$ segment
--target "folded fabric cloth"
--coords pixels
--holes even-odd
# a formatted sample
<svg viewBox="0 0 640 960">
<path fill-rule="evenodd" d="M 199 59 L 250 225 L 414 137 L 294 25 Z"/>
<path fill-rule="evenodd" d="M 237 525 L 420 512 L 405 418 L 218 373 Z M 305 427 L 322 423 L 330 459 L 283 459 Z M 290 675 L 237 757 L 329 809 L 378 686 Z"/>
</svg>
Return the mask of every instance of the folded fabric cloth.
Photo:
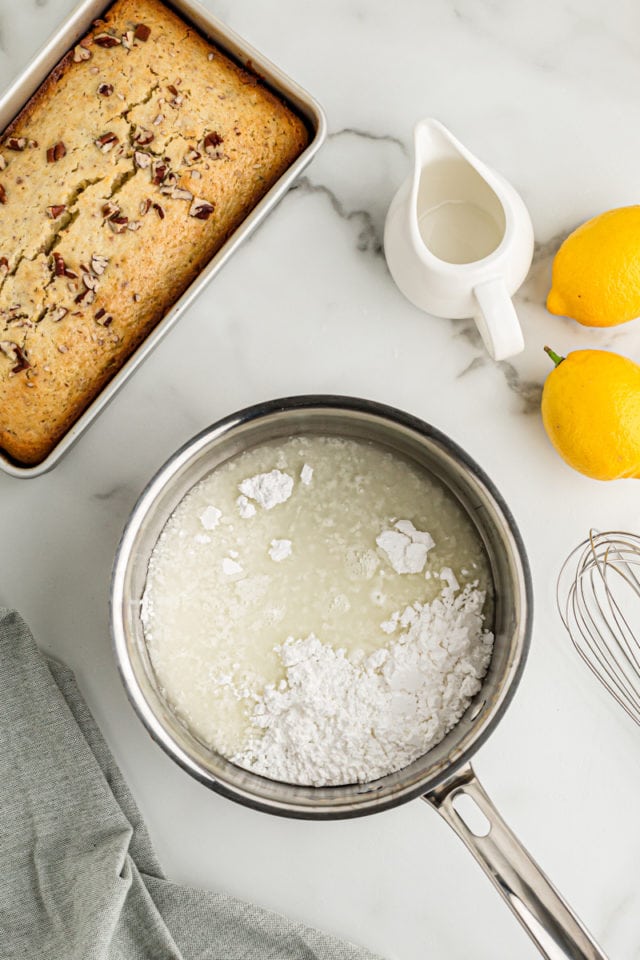
<svg viewBox="0 0 640 960">
<path fill-rule="evenodd" d="M 202 891 L 167 881 L 157 860 L 138 809 L 68 669 L 44 658 L 19 614 L 0 608 L 0 927 L 0 956 L 9 960 L 373 960 L 368 952 L 229 896 Z"/>
</svg>

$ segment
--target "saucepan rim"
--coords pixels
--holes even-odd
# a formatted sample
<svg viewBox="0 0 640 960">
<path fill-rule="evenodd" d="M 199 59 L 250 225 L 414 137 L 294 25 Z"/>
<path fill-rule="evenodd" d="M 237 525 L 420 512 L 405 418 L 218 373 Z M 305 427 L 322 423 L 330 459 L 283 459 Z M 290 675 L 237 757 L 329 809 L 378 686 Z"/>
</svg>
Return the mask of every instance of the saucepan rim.
<svg viewBox="0 0 640 960">
<path fill-rule="evenodd" d="M 359 816 L 388 809 L 437 788 L 463 767 L 493 732 L 512 700 L 521 677 L 529 651 L 532 619 L 532 582 L 526 552 L 514 518 L 493 482 L 470 456 L 449 437 L 430 424 L 396 408 L 365 399 L 335 395 L 313 394 L 283 398 L 256 404 L 232 414 L 207 427 L 182 445 L 158 470 L 141 493 L 127 521 L 115 555 L 110 588 L 110 617 L 112 640 L 119 672 L 131 705 L 153 739 L 180 766 L 194 778 L 220 794 L 252 808 L 279 815 L 307 819 L 333 819 Z M 276 782 L 244 770 L 208 750 L 233 775 L 221 777 L 205 767 L 192 748 L 180 743 L 159 714 L 163 710 L 150 703 L 132 660 L 126 621 L 126 586 L 135 557 L 136 537 L 160 497 L 179 473 L 208 446 L 261 421 L 312 413 L 349 416 L 404 431 L 429 445 L 456 463 L 491 502 L 492 509 L 501 522 L 502 533 L 509 541 L 514 568 L 512 588 L 517 594 L 518 615 L 513 626 L 512 648 L 516 649 L 505 668 L 499 697 L 470 737 L 465 747 L 454 752 L 435 775 L 409 776 L 404 783 L 401 775 L 420 762 L 372 783 L 322 788 L 302 787 Z M 391 778 L 397 779 L 397 786 L 382 789 Z M 264 795 L 262 790 L 278 792 L 278 798 Z M 175 729 L 176 717 L 170 717 Z"/>
</svg>

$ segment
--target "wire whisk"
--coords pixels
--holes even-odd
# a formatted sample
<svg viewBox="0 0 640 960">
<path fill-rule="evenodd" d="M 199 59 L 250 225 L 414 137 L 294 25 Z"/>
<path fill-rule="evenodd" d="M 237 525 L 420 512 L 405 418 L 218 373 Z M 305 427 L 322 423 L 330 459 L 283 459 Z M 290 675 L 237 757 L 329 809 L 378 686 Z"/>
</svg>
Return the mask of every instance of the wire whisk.
<svg viewBox="0 0 640 960">
<path fill-rule="evenodd" d="M 640 725 L 640 535 L 619 531 L 600 532 L 591 530 L 588 538 L 571 553 L 563 565 L 557 580 L 557 603 L 564 624 L 578 653 L 594 674 L 633 720 Z"/>
</svg>

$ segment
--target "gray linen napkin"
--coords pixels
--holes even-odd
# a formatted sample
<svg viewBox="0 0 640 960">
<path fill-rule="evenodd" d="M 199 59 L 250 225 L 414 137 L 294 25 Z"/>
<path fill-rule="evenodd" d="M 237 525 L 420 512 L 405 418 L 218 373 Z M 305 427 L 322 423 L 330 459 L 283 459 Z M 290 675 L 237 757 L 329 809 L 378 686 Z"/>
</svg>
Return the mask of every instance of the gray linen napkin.
<svg viewBox="0 0 640 960">
<path fill-rule="evenodd" d="M 372 960 L 370 953 L 232 897 L 175 884 L 164 877 L 138 809 L 68 669 L 43 658 L 27 626 L 17 613 L 0 608 L 0 957 L 5 960 Z"/>
</svg>

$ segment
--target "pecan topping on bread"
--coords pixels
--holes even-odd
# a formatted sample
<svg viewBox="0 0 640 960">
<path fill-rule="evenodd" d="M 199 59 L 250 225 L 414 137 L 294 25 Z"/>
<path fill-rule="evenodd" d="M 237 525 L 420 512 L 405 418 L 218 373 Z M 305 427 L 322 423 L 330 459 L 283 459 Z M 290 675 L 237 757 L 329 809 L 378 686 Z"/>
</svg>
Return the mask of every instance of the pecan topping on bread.
<svg viewBox="0 0 640 960">
<path fill-rule="evenodd" d="M 116 37 L 107 33 L 101 33 L 94 36 L 93 41 L 98 46 L 105 48 L 111 48 L 120 45 L 120 40 Z"/>
<path fill-rule="evenodd" d="M 126 232 L 129 221 L 127 216 L 119 215 L 110 218 L 108 222 L 110 227 L 114 233 L 119 234 Z"/>
<path fill-rule="evenodd" d="M 56 162 L 66 156 L 66 147 L 64 142 L 60 141 L 53 146 L 47 149 L 46 154 L 47 162 L 51 163 Z"/>
<path fill-rule="evenodd" d="M 120 213 L 120 208 L 113 202 L 109 201 L 103 205 L 102 210 L 102 216 L 109 219 L 116 216 Z"/>
<path fill-rule="evenodd" d="M 114 88 L 112 84 L 106 83 L 101 83 L 98 87 L 98 94 L 102 96 L 108 97 L 113 94 Z"/>
<path fill-rule="evenodd" d="M 106 153 L 113 149 L 119 143 L 119 139 L 113 132 L 107 132 L 99 137 L 94 142 L 97 147 L 104 153 Z"/>
<path fill-rule="evenodd" d="M 74 49 L 74 53 L 73 60 L 77 63 L 89 60 L 92 55 L 90 51 L 81 45 L 77 45 Z"/>
<path fill-rule="evenodd" d="M 91 260 L 91 268 L 96 275 L 100 276 L 104 273 L 109 262 L 109 258 L 94 253 Z"/>
<path fill-rule="evenodd" d="M 16 374 L 26 369 L 30 366 L 26 354 L 19 345 L 12 341 L 6 340 L 0 341 L 0 351 L 11 361 L 15 364 L 12 368 L 11 373 Z"/>
<path fill-rule="evenodd" d="M 47 206 L 47 213 L 50 218 L 54 220 L 59 218 L 66 210 L 66 205 L 62 204 Z"/>
<path fill-rule="evenodd" d="M 133 143 L 139 146 L 145 146 L 151 143 L 155 137 L 154 133 L 138 125 L 135 126 L 132 138 Z"/>
<path fill-rule="evenodd" d="M 214 211 L 214 205 L 203 199 L 195 197 L 189 211 L 189 216 L 202 220 L 207 220 Z"/>
<path fill-rule="evenodd" d="M 223 137 L 214 131 L 205 136 L 200 146 L 207 156 L 217 159 L 221 158 L 223 155 L 221 150 L 219 149 L 223 142 Z"/>
<path fill-rule="evenodd" d="M 138 24 L 134 31 L 134 35 L 135 39 L 144 42 L 148 40 L 151 33 L 151 29 L 145 24 Z"/>
<path fill-rule="evenodd" d="M 54 276 L 64 276 L 66 272 L 66 265 L 64 259 L 61 254 L 55 252 L 53 253 L 54 263 Z"/>
<path fill-rule="evenodd" d="M 1 184 L 0 185 L 0 204 L 6 204 L 7 199 L 5 187 Z"/>
<path fill-rule="evenodd" d="M 68 314 L 68 309 L 64 307 L 58 307 L 51 310 L 48 315 L 51 321 L 55 323 L 59 322 Z"/>
</svg>

